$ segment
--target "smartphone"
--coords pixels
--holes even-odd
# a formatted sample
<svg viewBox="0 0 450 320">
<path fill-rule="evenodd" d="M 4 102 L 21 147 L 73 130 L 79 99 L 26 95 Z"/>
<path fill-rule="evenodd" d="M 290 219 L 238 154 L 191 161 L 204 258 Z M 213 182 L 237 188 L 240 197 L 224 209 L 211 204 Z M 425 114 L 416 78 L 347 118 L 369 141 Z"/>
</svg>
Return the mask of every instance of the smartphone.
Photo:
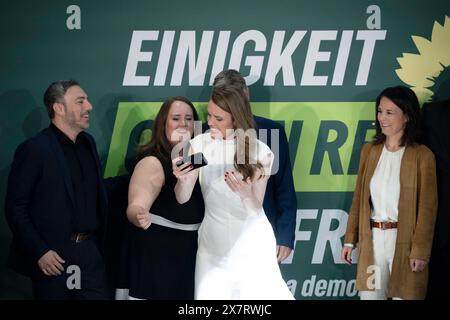
<svg viewBox="0 0 450 320">
<path fill-rule="evenodd" d="M 199 152 L 183 158 L 176 162 L 176 164 L 178 167 L 186 163 L 189 163 L 193 165 L 192 171 L 193 170 L 202 167 L 208 164 L 207 160 L 206 159 L 203 154 L 204 153 Z"/>
</svg>

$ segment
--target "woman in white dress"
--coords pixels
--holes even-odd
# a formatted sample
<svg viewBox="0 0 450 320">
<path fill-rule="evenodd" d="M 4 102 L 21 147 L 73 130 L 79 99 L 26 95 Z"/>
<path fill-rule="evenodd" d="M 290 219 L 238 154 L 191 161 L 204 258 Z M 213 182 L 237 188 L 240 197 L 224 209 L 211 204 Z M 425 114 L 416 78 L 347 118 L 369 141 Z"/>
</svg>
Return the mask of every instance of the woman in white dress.
<svg viewBox="0 0 450 320">
<path fill-rule="evenodd" d="M 190 153 L 202 152 L 209 164 L 193 171 L 188 163 L 179 167 L 175 164 L 180 158 L 173 159 L 174 174 L 178 179 L 175 189 L 177 200 L 181 203 L 188 201 L 198 177 L 205 203 L 205 217 L 199 230 L 199 245 L 197 255 L 195 275 L 195 299 L 249 299 L 253 300 L 294 299 L 282 276 L 277 261 L 275 236 L 262 207 L 266 185 L 273 161 L 273 154 L 267 145 L 257 140 L 253 118 L 248 99 L 242 91 L 231 87 L 214 89 L 211 99 L 208 104 L 208 123 L 210 132 L 198 136 L 191 141 Z"/>
</svg>

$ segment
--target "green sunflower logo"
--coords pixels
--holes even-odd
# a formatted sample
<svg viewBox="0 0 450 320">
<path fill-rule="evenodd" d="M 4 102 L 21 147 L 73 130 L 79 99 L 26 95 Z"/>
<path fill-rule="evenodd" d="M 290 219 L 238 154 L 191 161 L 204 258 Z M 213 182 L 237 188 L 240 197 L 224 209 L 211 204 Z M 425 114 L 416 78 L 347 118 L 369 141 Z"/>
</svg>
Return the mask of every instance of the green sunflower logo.
<svg viewBox="0 0 450 320">
<path fill-rule="evenodd" d="M 411 87 L 417 95 L 421 103 L 430 102 L 434 94 L 431 88 L 435 85 L 436 80 L 441 74 L 450 64 L 450 19 L 447 15 L 442 26 L 435 20 L 431 36 L 431 40 L 418 36 L 412 36 L 412 39 L 418 50 L 419 54 L 403 53 L 402 57 L 397 58 L 398 63 L 400 64 L 401 68 L 395 70 L 400 79 Z"/>
</svg>

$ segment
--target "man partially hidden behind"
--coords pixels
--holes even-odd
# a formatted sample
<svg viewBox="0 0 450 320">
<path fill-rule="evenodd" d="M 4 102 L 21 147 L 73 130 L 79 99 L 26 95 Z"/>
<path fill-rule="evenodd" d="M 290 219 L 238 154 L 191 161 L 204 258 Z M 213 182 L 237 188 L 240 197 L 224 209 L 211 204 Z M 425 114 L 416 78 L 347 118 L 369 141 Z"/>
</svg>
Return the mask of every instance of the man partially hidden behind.
<svg viewBox="0 0 450 320">
<path fill-rule="evenodd" d="M 101 227 L 105 225 L 106 202 L 105 191 L 102 183 L 100 165 L 94 139 L 84 131 L 89 125 L 90 114 L 92 107 L 85 92 L 75 80 L 61 80 L 50 84 L 44 95 L 44 103 L 51 121 L 49 127 L 19 145 L 16 151 L 9 176 L 5 205 L 6 218 L 13 233 L 13 240 L 9 260 L 10 266 L 18 272 L 31 277 L 34 299 L 108 299 L 103 259 L 99 249 L 102 236 Z"/>
</svg>

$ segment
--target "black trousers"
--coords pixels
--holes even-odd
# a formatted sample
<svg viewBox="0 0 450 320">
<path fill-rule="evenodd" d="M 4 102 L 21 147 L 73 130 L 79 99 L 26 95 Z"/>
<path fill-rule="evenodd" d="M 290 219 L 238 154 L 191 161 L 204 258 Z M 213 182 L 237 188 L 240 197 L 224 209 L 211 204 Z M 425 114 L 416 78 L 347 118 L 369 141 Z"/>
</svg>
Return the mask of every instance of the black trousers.
<svg viewBox="0 0 450 320">
<path fill-rule="evenodd" d="M 47 276 L 42 273 L 32 279 L 33 297 L 38 300 L 105 300 L 111 298 L 108 290 L 103 259 L 99 251 L 96 243 L 92 238 L 78 243 L 72 242 L 60 252 L 56 252 L 66 262 L 63 264 L 64 270 L 61 275 L 53 276 Z"/>
</svg>

